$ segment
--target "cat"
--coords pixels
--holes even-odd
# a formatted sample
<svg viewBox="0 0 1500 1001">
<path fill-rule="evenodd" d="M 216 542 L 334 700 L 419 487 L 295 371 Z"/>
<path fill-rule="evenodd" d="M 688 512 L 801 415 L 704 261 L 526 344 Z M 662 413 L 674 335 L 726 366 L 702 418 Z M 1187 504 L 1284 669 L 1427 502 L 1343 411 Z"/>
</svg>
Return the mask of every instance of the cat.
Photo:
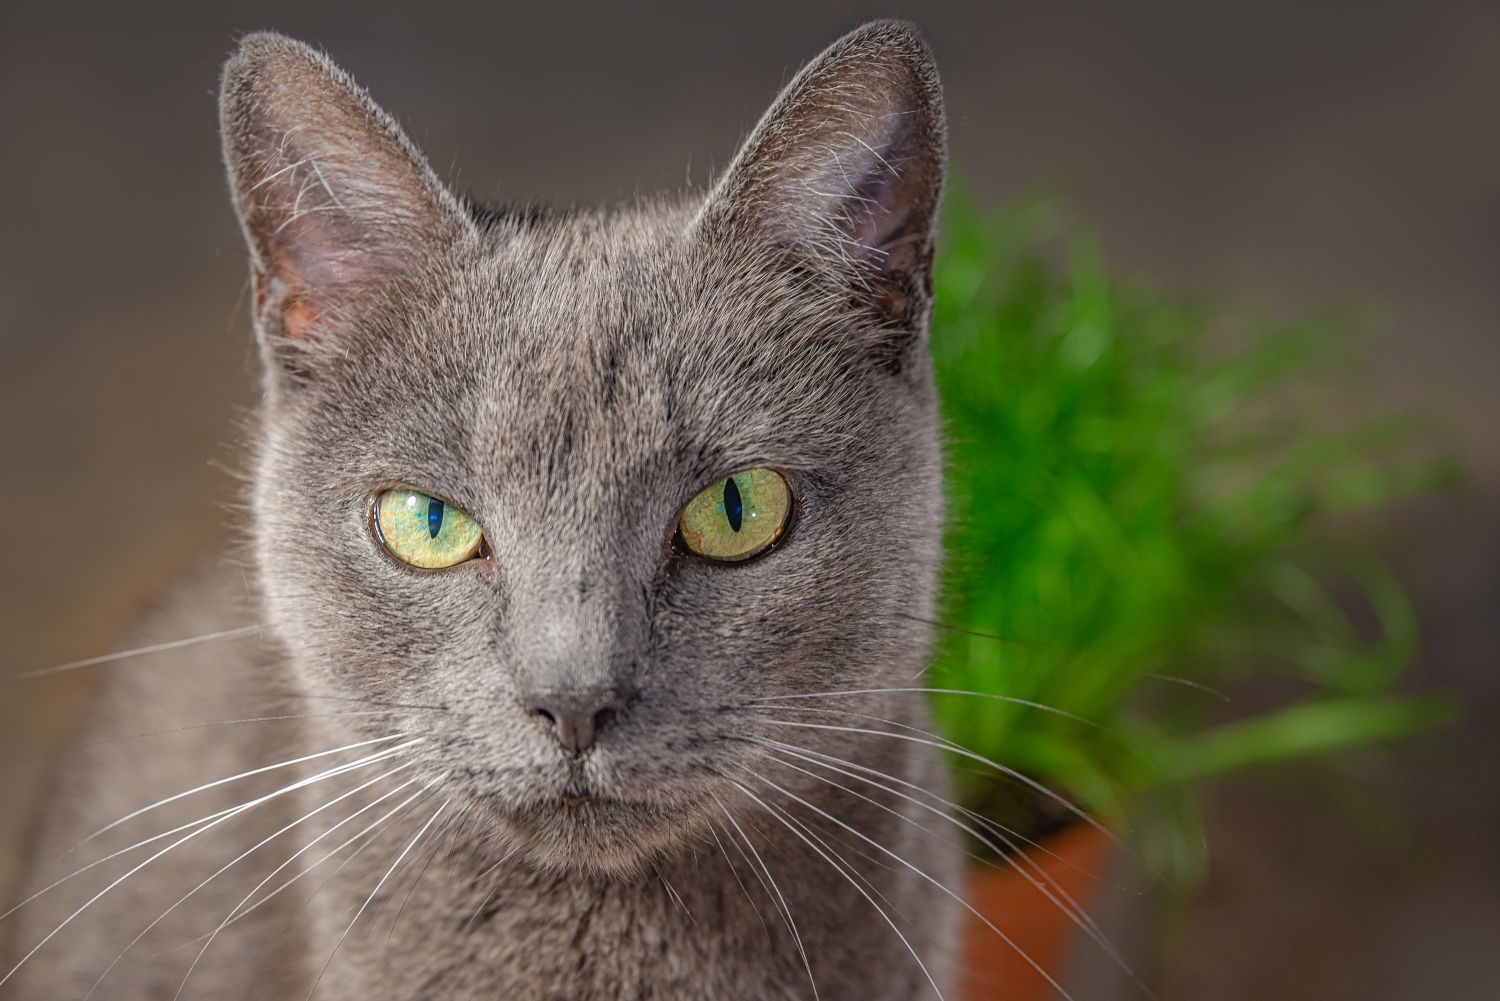
<svg viewBox="0 0 1500 1001">
<path fill-rule="evenodd" d="M 946 163 L 946 124 L 935 64 L 909 23 L 876 21 L 840 38 L 788 84 L 709 191 L 604 211 L 513 211 L 479 205 L 444 186 L 392 119 L 320 51 L 274 33 L 248 34 L 223 70 L 220 118 L 231 193 L 250 250 L 253 318 L 264 370 L 243 524 L 245 567 L 210 559 L 154 619 L 143 642 L 194 641 L 105 667 L 78 746 L 60 762 L 34 835 L 25 902 L 0 924 L 11 935 L 2 996 L 21 998 L 622 999 L 904 999 L 953 991 L 961 846 L 940 828 L 947 788 L 920 691 L 941 552 L 941 455 L 937 402 L 927 347 L 934 228 Z"/>
</svg>

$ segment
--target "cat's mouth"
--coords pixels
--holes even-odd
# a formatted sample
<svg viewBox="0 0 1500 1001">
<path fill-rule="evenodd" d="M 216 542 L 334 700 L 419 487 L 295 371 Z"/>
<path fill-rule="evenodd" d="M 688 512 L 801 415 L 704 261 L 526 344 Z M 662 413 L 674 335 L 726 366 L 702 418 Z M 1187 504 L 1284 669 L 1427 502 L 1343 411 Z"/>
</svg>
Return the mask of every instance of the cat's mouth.
<svg viewBox="0 0 1500 1001">
<path fill-rule="evenodd" d="M 550 788 L 533 788 L 524 796 L 479 793 L 476 804 L 489 814 L 507 841 L 537 867 L 555 870 L 582 870 L 609 876 L 635 875 L 690 843 L 702 824 L 698 812 L 685 803 L 665 802 L 660 795 L 650 800 L 627 795 L 578 771 Z"/>
<path fill-rule="evenodd" d="M 574 818 L 596 820 L 605 816 L 622 817 L 629 815 L 648 816 L 660 811 L 659 805 L 619 795 L 593 783 L 580 781 L 571 783 L 552 794 L 541 797 L 520 809 L 511 811 L 513 816 L 544 822 L 553 819 Z"/>
<path fill-rule="evenodd" d="M 463 782 L 470 817 L 486 818 L 498 842 L 540 869 L 584 871 L 613 876 L 635 874 L 709 836 L 706 825 L 715 802 L 710 784 L 698 772 L 665 774 L 641 771 L 637 760 L 621 752 L 607 750 L 565 758 L 550 755 L 536 767 L 511 770 L 469 770 Z"/>
<path fill-rule="evenodd" d="M 614 876 L 638 873 L 686 842 L 692 828 L 686 816 L 666 814 L 656 807 L 615 797 L 590 788 L 577 788 L 519 810 L 505 811 L 502 824 L 533 863 L 545 868 L 583 870 Z"/>
</svg>

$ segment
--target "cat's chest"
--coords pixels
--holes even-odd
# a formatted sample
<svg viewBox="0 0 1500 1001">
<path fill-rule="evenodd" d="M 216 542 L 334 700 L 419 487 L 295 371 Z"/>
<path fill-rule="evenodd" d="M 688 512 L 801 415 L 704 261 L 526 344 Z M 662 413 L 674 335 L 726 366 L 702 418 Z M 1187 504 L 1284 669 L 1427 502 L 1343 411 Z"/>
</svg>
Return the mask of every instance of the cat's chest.
<svg viewBox="0 0 1500 1001">
<path fill-rule="evenodd" d="M 755 908 L 767 905 L 746 896 L 726 869 L 723 887 L 710 878 L 678 891 L 663 874 L 615 885 L 533 874 L 464 886 L 455 872 L 444 873 L 413 897 L 393 930 L 355 943 L 342 964 L 358 973 L 343 986 L 349 998 L 376 996 L 422 999 L 585 999 L 742 997 L 783 997 L 782 981 L 807 980 L 784 929 L 763 926 Z"/>
</svg>

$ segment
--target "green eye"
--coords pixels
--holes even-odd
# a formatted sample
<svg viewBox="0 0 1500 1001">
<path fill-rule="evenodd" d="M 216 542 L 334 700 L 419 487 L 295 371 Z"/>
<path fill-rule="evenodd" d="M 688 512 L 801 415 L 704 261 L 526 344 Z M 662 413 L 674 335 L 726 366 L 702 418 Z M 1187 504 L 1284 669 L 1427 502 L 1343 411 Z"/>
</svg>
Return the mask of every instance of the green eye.
<svg viewBox="0 0 1500 1001">
<path fill-rule="evenodd" d="M 483 540 L 483 533 L 475 521 L 464 511 L 439 499 L 409 489 L 393 489 L 381 493 L 375 501 L 374 521 L 378 538 L 388 551 L 404 562 L 423 569 L 440 569 L 453 566 L 473 558 L 479 554 Z"/>
<path fill-rule="evenodd" d="M 739 562 L 760 554 L 776 542 L 785 529 L 791 514 L 791 495 L 785 479 L 775 471 L 765 468 L 755 468 L 734 474 L 700 492 L 683 510 L 678 525 L 683 542 L 691 552 L 707 559 L 724 562 Z"/>
</svg>

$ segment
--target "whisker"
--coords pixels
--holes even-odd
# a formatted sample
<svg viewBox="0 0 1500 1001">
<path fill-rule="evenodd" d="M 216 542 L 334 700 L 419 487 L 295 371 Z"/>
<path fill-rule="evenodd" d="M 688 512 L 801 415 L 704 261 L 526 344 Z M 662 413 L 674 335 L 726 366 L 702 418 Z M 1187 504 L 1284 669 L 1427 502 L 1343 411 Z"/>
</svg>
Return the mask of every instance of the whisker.
<svg viewBox="0 0 1500 1001">
<path fill-rule="evenodd" d="M 696 919 L 692 914 L 679 894 L 666 878 L 665 875 L 658 870 L 657 875 L 663 886 L 667 891 L 669 896 L 682 911 L 687 915 L 694 926 L 698 925 Z"/>
<path fill-rule="evenodd" d="M 787 810 L 786 815 L 837 857 L 847 868 L 850 877 L 856 879 L 882 902 L 895 917 L 904 921 L 908 918 L 904 910 L 887 896 L 861 869 L 850 861 L 849 856 L 853 856 L 873 867 L 886 873 L 897 873 L 897 868 L 885 860 L 878 858 L 858 844 L 853 842 L 843 832 L 817 828 L 805 818 L 798 817 Z M 835 841 L 839 848 L 834 847 Z"/>
<path fill-rule="evenodd" d="M 222 720 L 201 724 L 193 724 L 99 740 L 84 742 L 72 745 L 75 750 L 90 749 L 158 736 L 197 731 L 223 726 L 246 725 L 260 723 L 301 720 L 383 716 L 396 715 L 394 711 L 381 710 L 320 714 L 289 714 L 269 715 Z M 48 758 L 49 754 L 35 754 L 0 764 L 0 771 Z"/>
<path fill-rule="evenodd" d="M 450 815 L 433 837 L 433 847 L 405 895 L 392 920 L 387 934 L 386 945 L 390 945 L 395 929 L 404 910 L 428 869 L 438 854 L 443 845 L 442 840 L 462 814 L 461 810 Z"/>
<path fill-rule="evenodd" d="M 412 777 L 343 819 L 304 846 L 270 872 L 237 903 L 213 931 L 182 944 L 187 947 L 202 941 L 203 945 L 189 966 L 174 996 L 174 1001 L 180 998 L 192 974 L 219 933 L 265 903 L 271 898 L 354 840 L 350 839 L 292 880 L 282 885 L 250 908 L 242 910 L 265 885 L 307 851 L 345 825 L 386 800 L 395 796 L 418 780 Z M 419 791 L 385 816 L 390 816 L 421 795 Z M 381 778 L 394 774 L 394 770 Z M 373 823 L 365 831 L 373 829 Z"/>
<path fill-rule="evenodd" d="M 190 829 L 204 825 L 208 822 L 222 818 L 233 813 L 235 808 L 231 807 L 210 814 L 115 851 L 80 868 L 58 879 L 16 903 L 8 910 L 0 914 L 1 921 L 51 890 L 96 867 L 137 849 Z"/>
<path fill-rule="evenodd" d="M 808 762 L 872 785 L 937 815 L 973 836 L 1007 862 L 1012 869 L 1065 914 L 1075 926 L 1081 930 L 1125 973 L 1149 996 L 1154 996 L 1076 899 L 1042 868 L 1031 863 L 1042 880 L 1038 879 L 1016 861 L 1016 855 L 1026 859 L 1025 853 L 1018 853 L 1015 845 L 1007 841 L 1008 854 L 982 833 L 940 809 L 878 782 L 796 752 L 783 751 Z M 830 785 L 871 804 L 929 833 L 933 832 L 888 806 L 828 778 L 809 771 L 789 762 L 770 757 L 769 759 Z"/>
<path fill-rule="evenodd" d="M 1213 696 L 1225 703 L 1233 702 L 1229 695 L 1207 684 L 1183 677 L 1148 672 L 1140 676 L 1153 680 L 1175 684 L 1197 690 Z"/>
<path fill-rule="evenodd" d="M 1094 720 L 1060 708 L 1031 700 L 989 692 L 933 687 L 894 687 L 882 688 L 856 689 L 821 693 L 807 693 L 765 697 L 750 701 L 758 703 L 771 702 L 771 706 L 751 706 L 747 708 L 784 708 L 803 711 L 843 712 L 848 715 L 886 723 L 939 739 L 958 746 L 948 738 L 895 721 L 873 716 L 866 716 L 847 710 L 815 710 L 803 707 L 780 706 L 780 700 L 886 693 L 919 693 L 970 696 L 1034 708 L 1089 727 L 1117 741 L 1124 750 L 1158 775 L 1167 774 L 1161 766 L 1125 735 Z M 1180 682 L 1191 687 L 1197 687 L 1228 702 L 1229 698 L 1207 686 L 1196 685 L 1186 679 L 1152 675 L 1160 680 Z"/>
<path fill-rule="evenodd" d="M 314 693 L 285 690 L 269 690 L 249 691 L 222 691 L 215 697 L 232 698 L 256 697 L 272 699 L 283 698 L 287 699 L 340 701 L 386 708 L 447 713 L 452 713 L 451 707 L 444 705 L 418 704 L 392 702 L 351 696 L 321 693 Z"/>
<path fill-rule="evenodd" d="M 827 854 L 787 819 L 780 810 L 731 777 L 730 782 L 741 792 L 755 802 L 802 841 L 850 883 L 872 906 L 907 948 L 940 1001 L 944 1001 L 944 996 L 919 954 L 895 922 L 880 905 Z"/>
<path fill-rule="evenodd" d="M 464 925 L 462 931 L 467 933 L 494 899 L 499 890 L 499 881 L 481 901 Z M 502 855 L 499 859 L 484 870 L 468 884 L 466 888 L 474 886 L 517 853 L 521 849 L 518 844 Z"/>
<path fill-rule="evenodd" d="M 891 774 L 861 765 L 846 758 L 839 758 L 833 755 L 822 755 L 822 752 L 815 752 L 808 747 L 800 747 L 795 744 L 780 744 L 788 749 L 797 750 L 804 750 L 809 753 L 818 753 L 831 761 L 836 761 L 853 768 L 873 774 L 911 788 L 916 789 L 923 794 L 934 798 L 951 809 L 964 813 L 979 822 L 985 827 L 994 829 L 997 836 L 1001 837 L 1012 851 L 1017 851 L 1016 843 L 1010 841 L 1011 837 L 1024 843 L 1031 848 L 1050 856 L 1070 867 L 1077 868 L 1074 864 L 1054 852 L 1045 845 L 1026 836 L 1013 828 L 998 823 L 980 813 L 974 811 L 937 795 L 909 782 L 904 782 Z M 848 710 L 829 710 L 829 708 L 801 708 L 806 713 L 825 713 L 831 716 L 853 716 L 879 723 L 888 723 L 892 726 L 899 726 L 904 729 L 941 740 L 947 746 L 954 750 L 965 750 L 962 745 L 941 735 L 913 726 L 880 716 L 870 716 L 866 714 Z M 1086 876 L 1097 881 L 1108 882 L 1093 873 L 1080 869 Z M 763 743 L 763 738 L 750 738 L 756 743 Z M 1126 891 L 1128 887 L 1118 887 L 1118 884 L 1109 884 Z M 898 734 L 885 734 L 896 738 Z M 779 741 L 772 741 L 773 744 Z M 998 852 L 999 855 L 1005 852 Z"/>
<path fill-rule="evenodd" d="M 1112 882 L 1074 863 L 1050 849 L 1045 845 L 956 802 L 943 798 L 919 785 L 890 774 L 835 755 L 788 743 L 762 738 L 749 738 L 756 742 L 792 752 L 799 752 L 876 777 L 922 794 L 946 809 L 963 814 L 1000 839 L 1009 853 L 1025 857 L 1031 852 L 1042 854 L 1098 883 L 1129 893 L 1140 895 L 1141 891 Z M 895 793 L 895 789 L 880 783 L 871 783 Z M 1002 855 L 1007 854 L 991 846 L 991 850 Z M 1037 866 L 1037 873 L 1044 875 L 1046 871 Z M 869 782 L 864 776 L 850 776 Z M 1020 844 L 1026 845 L 1026 851 L 1021 851 Z"/>
<path fill-rule="evenodd" d="M 905 921 L 907 915 L 856 866 L 830 842 L 836 839 L 841 848 L 878 869 L 890 873 L 898 872 L 896 868 L 886 861 L 876 858 L 858 845 L 853 843 L 840 832 L 818 830 L 804 819 L 796 816 L 789 811 L 784 811 L 786 816 L 837 858 L 846 870 L 846 878 L 855 879 L 884 903 L 890 913 Z M 759 778 L 753 769 L 745 768 L 745 774 Z"/>
<path fill-rule="evenodd" d="M 883 721 L 920 733 L 927 734 L 927 738 L 866 728 L 770 719 L 768 723 L 775 725 L 882 736 L 916 743 L 959 755 L 981 763 L 1026 785 L 1061 806 L 1080 820 L 1094 828 L 1133 857 L 1136 855 L 1110 830 L 1065 797 L 1026 775 L 952 742 L 912 727 L 892 721 Z"/>
<path fill-rule="evenodd" d="M 738 873 L 737 868 L 734 864 L 718 834 L 717 825 L 710 819 L 707 823 L 711 833 L 733 876 L 763 927 L 769 939 L 770 930 L 759 908 Z"/>
<path fill-rule="evenodd" d="M 238 638 L 259 634 L 263 628 L 260 623 L 212 633 L 82 659 L 46 668 L 31 670 L 12 675 L 6 680 L 17 681 L 53 675 L 82 668 L 178 649 L 213 641 Z"/>
<path fill-rule="evenodd" d="M 727 807 L 714 795 L 715 802 L 751 853 L 765 878 L 762 883 L 779 903 L 779 910 L 792 936 L 807 973 L 815 1001 L 819 999 L 819 992 L 804 945 L 789 906 L 777 883 L 752 842 Z"/>
<path fill-rule="evenodd" d="M 1096 721 L 1057 707 L 1027 699 L 988 692 L 936 687 L 914 687 L 903 687 L 852 689 L 810 693 L 801 693 L 772 696 L 749 700 L 754 703 L 773 702 L 788 700 L 891 693 L 913 693 L 969 696 L 1029 707 L 1096 728 L 1101 727 Z"/>
<path fill-rule="evenodd" d="M 132 851 L 186 830 L 234 815 L 242 810 L 242 805 L 223 809 L 137 842 L 94 861 L 57 880 L 20 901 L 0 915 L 2 921 L 21 908 L 44 894 L 83 873 Z M 340 774 L 349 769 L 380 760 L 380 756 L 372 756 L 314 775 L 311 780 L 319 780 Z M 270 795 L 273 797 L 294 788 L 289 786 Z"/>
<path fill-rule="evenodd" d="M 1103 835 L 1113 845 L 1154 876 L 1161 877 L 1143 858 L 1111 830 L 1067 798 L 1023 773 L 982 756 L 945 736 L 896 720 L 844 710 L 802 707 L 800 711 L 849 716 L 889 725 L 941 743 L 931 745 L 982 763 L 1042 794 Z M 1165 774 L 1160 765 L 1121 735 L 1089 721 L 1082 721 L 1121 741 L 1125 750 L 1157 774 Z M 899 734 L 850 728 L 852 732 L 875 733 L 920 743 L 929 742 Z M 993 823 L 970 810 L 958 808 L 986 824 Z M 784 720 L 775 720 L 776 724 L 812 726 L 817 724 L 799 724 Z M 1051 855 L 1050 851 L 1032 841 L 1022 838 L 1028 843 Z M 1018 837 L 1017 832 L 1001 828 Z M 1092 878 L 1100 878 L 1091 873 L 1085 873 Z"/>
<path fill-rule="evenodd" d="M 432 787 L 434 783 L 430 783 L 425 787 L 418 790 L 402 802 L 325 854 L 318 860 L 289 880 L 282 883 L 269 893 L 242 910 L 238 910 L 247 902 L 243 899 L 236 909 L 239 913 L 231 912 L 231 916 L 226 922 L 226 926 L 243 920 L 281 893 L 359 840 L 374 832 L 412 804 L 422 798 Z M 362 808 L 345 820 L 351 820 L 389 798 L 399 794 L 401 790 L 419 780 L 411 779 Z M 373 842 L 368 842 L 346 858 L 311 896 L 316 897 L 328 882 L 333 878 L 366 847 Z M 294 854 L 293 858 L 282 864 L 267 877 L 267 881 L 297 858 Z M 191 945 L 209 936 L 201 936 L 186 944 Z M 342 822 L 326 832 L 324 836 L 342 826 Z M 312 843 L 321 840 L 321 836 Z M 251 895 L 260 888 L 258 886 Z"/>
<path fill-rule="evenodd" d="M 92 997 L 102 982 L 129 951 L 182 904 L 229 869 L 278 837 L 294 829 L 313 817 L 408 766 L 412 763 L 407 762 L 350 790 L 319 806 L 264 838 L 207 877 L 169 906 L 156 918 L 136 935 L 117 955 L 99 976 L 84 998 L 85 1001 Z"/>
<path fill-rule="evenodd" d="M 401 852 L 358 909 L 348 925 L 334 946 L 313 984 L 305 1001 L 311 1000 L 338 951 L 369 904 L 379 892 L 394 870 L 452 801 L 452 798 L 444 801 Z"/>
<path fill-rule="evenodd" d="M 993 641 L 997 643 L 1035 651 L 1055 652 L 1061 649 L 1056 646 L 1033 641 L 1015 639 L 955 625 L 937 620 L 902 612 L 896 612 L 896 616 L 927 625 L 949 632 Z"/>
<path fill-rule="evenodd" d="M 477 876 L 466 885 L 466 889 L 475 885 L 496 870 L 501 865 L 519 851 L 519 846 L 515 846 L 505 853 L 495 862 L 488 866 Z"/>
<path fill-rule="evenodd" d="M 406 734 L 394 734 L 384 737 L 371 739 L 253 769 L 212 781 L 162 799 L 134 811 L 95 831 L 69 850 L 69 854 L 108 832 L 127 822 L 161 807 L 199 793 L 243 779 L 300 764 L 313 760 L 372 745 L 402 739 Z"/>
<path fill-rule="evenodd" d="M 851 833 L 938 888 L 984 924 L 1012 949 L 1059 994 L 1068 1001 L 1072 1001 L 1072 996 L 1038 963 L 1005 933 L 959 895 L 925 871 L 843 821 L 769 779 L 756 775 L 758 780 Z"/>
<path fill-rule="evenodd" d="M 791 768 L 870 804 L 937 838 L 949 846 L 963 850 L 972 858 L 979 860 L 978 856 L 930 828 L 915 821 L 889 806 L 827 777 L 804 769 L 792 762 L 773 756 L 767 756 L 763 760 Z M 771 741 L 760 741 L 770 752 L 789 755 L 819 766 L 863 781 L 881 790 L 903 798 L 956 825 L 960 823 L 941 809 L 919 801 L 884 785 L 877 781 L 849 773 L 830 764 L 819 761 L 809 756 L 783 750 Z"/>
<path fill-rule="evenodd" d="M 334 776 L 383 759 L 424 739 L 416 738 L 408 744 L 378 752 L 365 758 L 298 781 L 236 807 L 203 824 L 154 854 L 113 881 L 74 911 L 25 954 L 0 980 L 1 987 L 37 952 L 81 914 L 101 898 L 131 877 L 177 847 L 240 814 L 288 793 Z M 93 863 L 34 895 L 8 911 L 7 915 L 53 887 L 99 863 Z"/>
</svg>

